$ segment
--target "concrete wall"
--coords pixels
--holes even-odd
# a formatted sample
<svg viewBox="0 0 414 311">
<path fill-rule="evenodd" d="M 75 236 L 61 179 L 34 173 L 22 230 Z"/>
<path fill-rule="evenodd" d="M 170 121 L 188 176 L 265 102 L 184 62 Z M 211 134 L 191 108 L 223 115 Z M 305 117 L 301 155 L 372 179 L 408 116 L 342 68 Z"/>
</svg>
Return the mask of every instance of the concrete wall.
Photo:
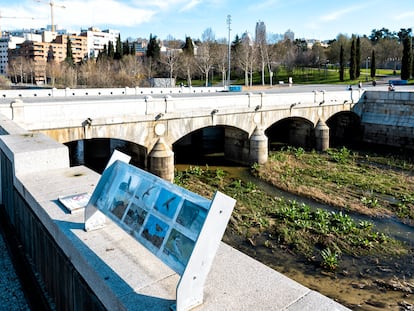
<svg viewBox="0 0 414 311">
<path fill-rule="evenodd" d="M 378 92 L 371 91 L 365 93 L 359 102 L 354 106 L 353 111 L 360 116 L 363 135 L 363 141 L 376 144 L 407 148 L 408 149 L 414 149 L 414 92 Z"/>
</svg>

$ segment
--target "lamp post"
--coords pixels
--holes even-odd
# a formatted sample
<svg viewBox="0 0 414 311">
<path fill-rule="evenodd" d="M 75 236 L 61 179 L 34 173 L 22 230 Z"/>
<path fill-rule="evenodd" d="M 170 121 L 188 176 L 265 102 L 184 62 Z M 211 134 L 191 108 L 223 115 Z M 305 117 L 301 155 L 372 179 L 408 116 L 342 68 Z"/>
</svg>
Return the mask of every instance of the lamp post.
<svg viewBox="0 0 414 311">
<path fill-rule="evenodd" d="M 230 82 L 231 68 L 231 43 L 230 39 L 231 25 L 231 15 L 227 15 L 228 34 L 228 74 L 227 81 L 228 79 L 227 86 L 230 86 Z"/>
<path fill-rule="evenodd" d="M 325 63 L 325 81 L 327 78 L 327 72 L 329 61 L 330 60 L 326 60 Z"/>
</svg>

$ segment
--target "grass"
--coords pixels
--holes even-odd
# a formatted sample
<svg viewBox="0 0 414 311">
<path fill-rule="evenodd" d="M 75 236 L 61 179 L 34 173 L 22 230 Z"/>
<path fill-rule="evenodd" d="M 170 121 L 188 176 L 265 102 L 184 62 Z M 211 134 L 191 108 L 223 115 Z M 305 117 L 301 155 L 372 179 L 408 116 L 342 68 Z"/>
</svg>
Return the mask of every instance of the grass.
<svg viewBox="0 0 414 311">
<path fill-rule="evenodd" d="M 286 248 L 309 261 L 328 270 L 335 270 L 340 264 L 340 258 L 344 253 L 350 256 L 373 255 L 402 255 L 408 252 L 405 246 L 386 235 L 375 231 L 373 223 L 364 221 L 356 222 L 347 214 L 343 212 L 332 212 L 320 209 L 313 209 L 304 204 L 282 198 L 272 196 L 260 190 L 252 183 L 229 177 L 227 173 L 222 170 L 213 170 L 208 167 L 189 167 L 186 171 L 176 171 L 175 183 L 207 197 L 212 197 L 216 189 L 238 200 L 226 233 L 227 239 L 231 245 L 237 249 L 240 245 L 231 239 L 232 233 L 240 236 L 253 248 L 260 244 L 271 251 L 281 247 Z M 288 153 L 279 153 L 280 157 L 287 160 L 291 154 Z M 300 152 L 301 157 L 307 155 Z"/>
<path fill-rule="evenodd" d="M 285 150 L 272 153 L 267 163 L 261 166 L 254 167 L 254 174 L 281 189 L 300 195 L 312 198 L 320 202 L 346 210 L 374 216 L 386 215 L 397 217 L 408 223 L 414 223 L 414 176 L 412 172 L 414 168 L 412 163 L 394 158 L 384 158 L 374 155 L 354 153 L 345 148 L 339 149 L 330 149 L 326 153 L 306 152 L 301 148 L 289 148 Z"/>
</svg>

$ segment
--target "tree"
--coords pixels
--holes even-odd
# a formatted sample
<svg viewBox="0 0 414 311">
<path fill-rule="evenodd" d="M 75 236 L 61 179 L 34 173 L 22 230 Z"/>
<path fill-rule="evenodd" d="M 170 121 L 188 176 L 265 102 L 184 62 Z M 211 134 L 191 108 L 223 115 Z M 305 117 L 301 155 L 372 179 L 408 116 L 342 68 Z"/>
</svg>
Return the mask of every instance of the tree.
<svg viewBox="0 0 414 311">
<path fill-rule="evenodd" d="M 131 49 L 130 48 L 129 42 L 127 39 L 123 44 L 122 51 L 123 49 L 122 54 L 124 55 L 128 55 L 133 54 Z"/>
<path fill-rule="evenodd" d="M 160 55 L 161 55 L 160 51 L 161 49 L 157 39 L 157 36 L 153 36 L 151 33 L 150 36 L 147 48 L 146 56 L 148 63 L 148 75 L 151 79 L 153 75 L 154 66 L 160 59 Z"/>
<path fill-rule="evenodd" d="M 222 79 L 222 84 L 224 87 L 225 83 L 228 70 L 228 48 L 227 39 L 223 38 L 217 41 L 214 48 L 215 58 L 215 65 L 220 73 L 221 73 Z"/>
<path fill-rule="evenodd" d="M 161 62 L 166 65 L 169 73 L 170 82 L 170 86 L 173 86 L 173 80 L 176 69 L 178 65 L 180 54 L 182 52 L 181 49 L 182 43 L 178 40 L 173 39 L 171 38 L 170 40 L 166 42 L 167 47 L 167 51 L 161 58 Z"/>
<path fill-rule="evenodd" d="M 108 57 L 108 53 L 107 46 L 108 45 L 104 44 L 103 49 L 99 51 L 98 57 L 97 58 L 97 62 L 99 62 L 103 60 L 106 60 Z"/>
<path fill-rule="evenodd" d="M 181 55 L 181 62 L 186 75 L 188 86 L 192 85 L 191 77 L 194 64 L 194 46 L 193 41 L 190 37 L 186 37 L 185 43 L 183 48 L 183 52 Z"/>
<path fill-rule="evenodd" d="M 123 54 L 123 47 L 121 42 L 120 33 L 117 38 L 115 50 L 114 57 L 114 59 L 119 60 L 122 58 Z"/>
<path fill-rule="evenodd" d="M 405 36 L 403 40 L 403 53 L 401 67 L 401 79 L 403 80 L 407 80 L 410 78 L 411 74 L 411 63 L 412 59 L 411 50 L 411 45 L 410 38 L 409 36 Z"/>
<path fill-rule="evenodd" d="M 359 36 L 358 35 L 356 42 L 356 57 L 355 55 L 356 60 L 355 65 L 356 69 L 355 73 L 357 79 L 358 78 L 360 77 L 361 67 L 360 69 L 361 61 L 361 41 Z"/>
<path fill-rule="evenodd" d="M 199 44 L 196 60 L 198 66 L 201 72 L 205 77 L 205 86 L 208 86 L 209 75 L 210 71 L 213 66 L 214 62 L 214 34 L 211 29 L 212 28 L 207 28 L 202 35 L 203 41 Z"/>
<path fill-rule="evenodd" d="M 350 61 L 350 69 L 349 67 L 350 80 L 355 80 L 356 78 L 356 55 L 355 40 L 353 39 L 351 44 Z"/>
<path fill-rule="evenodd" d="M 72 46 L 71 41 L 69 36 L 67 36 L 66 54 L 65 62 L 69 65 L 73 66 L 74 63 L 73 58 Z"/>
<path fill-rule="evenodd" d="M 374 79 L 376 75 L 376 63 L 375 54 L 375 50 L 372 50 L 371 59 L 371 66 L 370 71 L 371 69 L 370 74 L 371 78 Z"/>
<path fill-rule="evenodd" d="M 344 81 L 344 72 L 345 68 L 344 59 L 344 49 L 342 45 L 341 44 L 340 51 L 339 62 L 340 66 L 339 73 L 339 78 L 341 82 Z"/>
<path fill-rule="evenodd" d="M 108 46 L 108 56 L 110 59 L 114 59 L 115 51 L 113 42 L 110 40 L 109 39 Z"/>
</svg>

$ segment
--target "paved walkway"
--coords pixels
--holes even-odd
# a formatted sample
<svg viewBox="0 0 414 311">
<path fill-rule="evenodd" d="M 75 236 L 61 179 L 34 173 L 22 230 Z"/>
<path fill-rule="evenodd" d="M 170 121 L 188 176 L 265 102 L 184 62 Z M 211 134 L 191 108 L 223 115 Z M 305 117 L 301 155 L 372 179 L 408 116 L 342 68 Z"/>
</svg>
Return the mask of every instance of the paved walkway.
<svg viewBox="0 0 414 311">
<path fill-rule="evenodd" d="M 22 287 L 18 278 L 15 272 L 14 268 L 1 232 L 0 233 L 0 303 L 0 311 L 15 311 L 30 310 L 23 293 Z"/>
</svg>

